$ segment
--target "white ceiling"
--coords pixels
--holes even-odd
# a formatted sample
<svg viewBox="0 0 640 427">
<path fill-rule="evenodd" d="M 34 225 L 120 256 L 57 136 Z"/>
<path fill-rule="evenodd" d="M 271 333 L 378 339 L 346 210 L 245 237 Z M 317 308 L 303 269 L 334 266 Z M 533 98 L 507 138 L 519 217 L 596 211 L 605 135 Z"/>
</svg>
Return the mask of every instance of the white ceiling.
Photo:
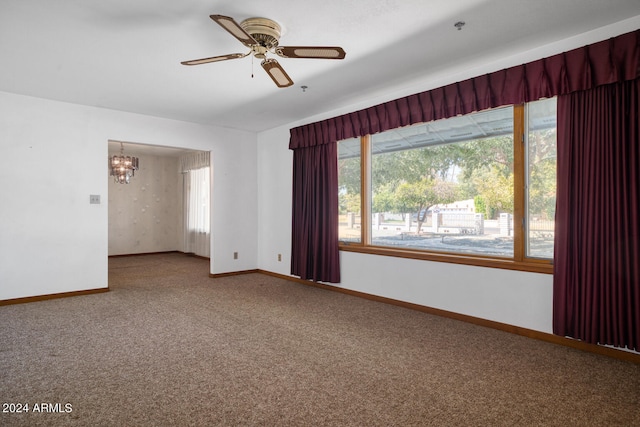
<svg viewBox="0 0 640 427">
<path fill-rule="evenodd" d="M 479 58 L 499 57 L 530 49 L 640 15 L 640 0 L 325 0 L 316 1 L 266 0 L 117 0 L 101 1 L 79 0 L 0 0 L 0 91 L 27 95 L 142 114 L 258 132 L 358 102 L 385 89 L 406 87 L 408 83 Z M 181 65 L 180 61 L 247 51 L 243 45 L 208 17 L 211 13 L 233 16 L 239 22 L 248 17 L 261 16 L 276 20 L 283 28 L 280 45 L 341 45 L 347 52 L 345 60 L 277 59 L 296 84 L 290 88 L 278 89 L 260 67 L 259 61 L 246 58 L 190 67 Z M 466 21 L 464 29 L 458 32 L 453 24 L 458 21 Z M 300 89 L 301 85 L 309 86 L 305 93 Z"/>
</svg>

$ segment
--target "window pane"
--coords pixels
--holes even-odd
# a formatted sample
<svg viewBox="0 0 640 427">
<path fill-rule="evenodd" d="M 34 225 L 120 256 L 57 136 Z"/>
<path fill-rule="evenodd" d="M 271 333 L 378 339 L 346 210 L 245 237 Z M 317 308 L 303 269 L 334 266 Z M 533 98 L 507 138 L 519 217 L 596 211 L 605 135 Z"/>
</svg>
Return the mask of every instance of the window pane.
<svg viewBox="0 0 640 427">
<path fill-rule="evenodd" d="M 513 257 L 513 194 L 513 107 L 507 107 L 391 130 L 372 136 L 371 158 L 372 192 L 372 244 L 380 246 L 402 247 L 458 253 Z"/>
<path fill-rule="evenodd" d="M 345 242 L 361 242 L 361 158 L 360 160 L 361 147 L 359 137 L 338 142 L 338 172 L 339 194 L 339 240 Z"/>
<path fill-rule="evenodd" d="M 527 174 L 526 209 L 527 213 L 526 256 L 533 257 L 551 259 L 553 255 L 554 242 L 556 190 L 556 98 L 552 98 L 529 103 L 527 107 Z"/>
</svg>

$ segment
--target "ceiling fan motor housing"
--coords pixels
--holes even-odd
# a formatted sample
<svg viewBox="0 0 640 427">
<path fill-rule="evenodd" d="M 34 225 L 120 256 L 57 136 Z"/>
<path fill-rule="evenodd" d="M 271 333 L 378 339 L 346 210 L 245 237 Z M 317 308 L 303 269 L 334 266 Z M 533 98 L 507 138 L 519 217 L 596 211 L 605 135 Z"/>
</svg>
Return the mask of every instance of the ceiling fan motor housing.
<svg viewBox="0 0 640 427">
<path fill-rule="evenodd" d="M 278 46 L 281 33 L 281 26 L 274 21 L 266 18 L 248 18 L 240 23 L 241 28 L 250 35 L 262 46 L 270 50 L 271 49 Z"/>
</svg>

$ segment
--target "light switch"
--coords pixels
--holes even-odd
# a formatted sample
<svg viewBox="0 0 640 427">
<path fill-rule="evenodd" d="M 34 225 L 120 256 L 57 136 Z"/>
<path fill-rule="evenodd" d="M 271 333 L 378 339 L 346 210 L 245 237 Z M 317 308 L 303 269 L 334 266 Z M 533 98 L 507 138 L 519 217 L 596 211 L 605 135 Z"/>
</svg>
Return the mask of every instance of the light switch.
<svg viewBox="0 0 640 427">
<path fill-rule="evenodd" d="M 100 195 L 90 195 L 90 204 L 100 204 Z"/>
</svg>

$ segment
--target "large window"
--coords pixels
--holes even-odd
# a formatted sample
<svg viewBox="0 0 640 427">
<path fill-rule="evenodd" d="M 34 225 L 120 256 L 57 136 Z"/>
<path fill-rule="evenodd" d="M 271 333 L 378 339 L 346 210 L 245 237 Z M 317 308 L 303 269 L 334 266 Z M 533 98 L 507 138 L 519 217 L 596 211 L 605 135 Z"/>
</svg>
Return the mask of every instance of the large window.
<svg viewBox="0 0 640 427">
<path fill-rule="evenodd" d="M 518 263 L 519 268 L 528 269 L 524 264 L 531 263 L 539 270 L 549 269 L 553 253 L 556 168 L 555 164 L 556 102 L 554 98 L 517 106 L 511 106 L 410 126 L 339 142 L 340 237 L 344 249 L 385 253 L 399 256 L 440 255 L 456 262 L 483 263 L 477 260 Z"/>
</svg>

